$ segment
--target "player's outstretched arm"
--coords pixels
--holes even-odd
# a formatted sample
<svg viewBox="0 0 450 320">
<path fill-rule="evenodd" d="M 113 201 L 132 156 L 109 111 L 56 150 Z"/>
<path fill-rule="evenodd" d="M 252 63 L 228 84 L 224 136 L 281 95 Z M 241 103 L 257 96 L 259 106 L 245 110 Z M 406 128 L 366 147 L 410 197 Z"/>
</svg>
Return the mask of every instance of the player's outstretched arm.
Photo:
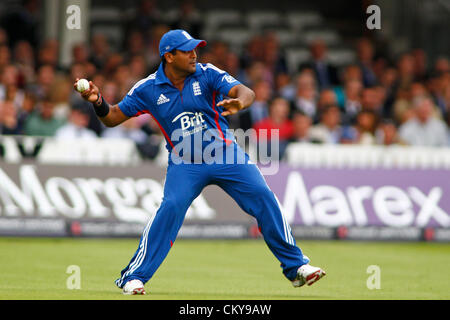
<svg viewBox="0 0 450 320">
<path fill-rule="evenodd" d="M 100 120 L 104 124 L 108 127 L 112 127 L 116 126 L 129 119 L 120 109 L 117 104 L 112 106 L 111 106 L 105 101 L 98 88 L 92 81 L 89 81 L 89 88 L 79 93 L 87 101 L 91 102 L 97 115 Z M 78 91 L 77 86 L 79 79 L 77 78 L 74 84 L 74 89 Z"/>
<path fill-rule="evenodd" d="M 249 88 L 242 84 L 238 84 L 230 89 L 228 96 L 232 99 L 225 99 L 219 102 L 216 106 L 223 106 L 226 110 L 221 113 L 224 116 L 226 116 L 237 113 L 237 112 L 250 106 L 253 102 L 255 98 L 255 93 Z"/>
</svg>

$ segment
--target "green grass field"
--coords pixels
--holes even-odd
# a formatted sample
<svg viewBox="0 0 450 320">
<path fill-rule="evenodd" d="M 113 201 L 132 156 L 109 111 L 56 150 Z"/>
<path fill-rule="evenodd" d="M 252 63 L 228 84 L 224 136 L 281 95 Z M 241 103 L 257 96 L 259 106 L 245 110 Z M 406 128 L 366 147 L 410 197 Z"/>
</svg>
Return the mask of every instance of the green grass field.
<svg viewBox="0 0 450 320">
<path fill-rule="evenodd" d="M 302 249 L 311 259 L 311 264 L 320 266 L 326 270 L 328 275 L 310 287 L 295 288 L 283 277 L 279 263 L 272 255 L 262 240 L 225 241 L 219 240 L 177 240 L 167 258 L 155 275 L 146 285 L 147 296 L 124 296 L 114 283 L 120 271 L 128 262 L 137 247 L 138 239 L 66 239 L 28 238 L 0 238 L 0 300 L 33 299 L 98 299 L 102 300 L 119 299 L 186 299 L 193 300 L 262 299 L 402 299 L 450 299 L 450 277 L 448 271 L 450 264 L 450 245 L 435 243 L 394 243 L 374 242 L 296 241 Z M 69 265 L 78 265 L 81 271 L 81 289 L 67 290 L 66 282 L 70 275 L 66 271 Z M 371 265 L 378 265 L 381 271 L 381 289 L 368 290 L 366 283 L 369 276 L 366 269 Z"/>
</svg>

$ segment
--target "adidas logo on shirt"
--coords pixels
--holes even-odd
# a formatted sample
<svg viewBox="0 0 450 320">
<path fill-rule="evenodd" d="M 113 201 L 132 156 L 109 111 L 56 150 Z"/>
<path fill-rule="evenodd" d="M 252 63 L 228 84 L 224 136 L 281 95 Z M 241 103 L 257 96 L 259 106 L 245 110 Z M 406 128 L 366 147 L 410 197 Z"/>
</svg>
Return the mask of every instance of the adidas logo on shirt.
<svg viewBox="0 0 450 320">
<path fill-rule="evenodd" d="M 161 105 L 162 104 L 170 101 L 170 99 L 165 96 L 163 95 L 165 94 L 161 94 L 158 99 L 157 101 L 157 105 Z"/>
</svg>

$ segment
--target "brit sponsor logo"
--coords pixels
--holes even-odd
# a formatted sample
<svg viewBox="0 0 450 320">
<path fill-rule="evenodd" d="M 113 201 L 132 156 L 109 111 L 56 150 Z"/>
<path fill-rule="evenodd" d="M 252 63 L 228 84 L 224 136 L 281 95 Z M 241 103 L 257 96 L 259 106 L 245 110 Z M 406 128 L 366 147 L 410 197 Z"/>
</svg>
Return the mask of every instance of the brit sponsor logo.
<svg viewBox="0 0 450 320">
<path fill-rule="evenodd" d="M 201 112 L 190 112 L 186 111 L 177 115 L 172 121 L 172 123 L 176 123 L 179 119 L 181 127 L 181 130 L 183 130 L 183 136 L 187 136 L 207 128 L 206 124 L 204 124 L 206 120 L 202 117 L 205 115 Z M 194 128 L 191 131 L 190 128 Z"/>
</svg>

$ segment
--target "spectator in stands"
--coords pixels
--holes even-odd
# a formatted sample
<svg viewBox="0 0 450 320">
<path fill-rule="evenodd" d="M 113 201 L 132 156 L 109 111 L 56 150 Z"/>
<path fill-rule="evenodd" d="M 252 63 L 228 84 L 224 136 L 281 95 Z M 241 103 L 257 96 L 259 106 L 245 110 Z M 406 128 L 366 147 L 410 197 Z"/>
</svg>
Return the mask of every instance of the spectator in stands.
<svg viewBox="0 0 450 320">
<path fill-rule="evenodd" d="M 49 99 L 54 102 L 54 116 L 61 119 L 65 120 L 69 117 L 71 107 L 69 103 L 69 97 L 73 90 L 73 87 L 69 80 L 65 77 L 57 76 L 52 83 L 52 88 L 48 95 Z"/>
<path fill-rule="evenodd" d="M 444 99 L 445 105 L 445 109 L 444 116 L 447 120 L 450 113 L 450 80 L 449 82 L 444 89 L 443 97 Z"/>
<path fill-rule="evenodd" d="M 377 87 L 373 86 L 375 87 L 365 88 L 363 89 L 361 95 L 361 105 L 363 110 L 370 110 L 374 112 L 378 115 L 381 116 L 383 112 L 383 107 L 384 95 L 383 93 L 381 94 L 377 91 Z"/>
<path fill-rule="evenodd" d="M 38 103 L 34 111 L 26 118 L 24 126 L 25 133 L 28 135 L 37 136 L 54 136 L 56 131 L 65 124 L 65 120 L 54 116 L 54 103 L 47 99 L 46 99 Z"/>
<path fill-rule="evenodd" d="M 427 88 L 432 98 L 434 103 L 438 108 L 438 109 L 442 115 L 446 112 L 446 105 L 444 97 L 444 91 L 447 83 L 446 76 L 448 73 L 450 76 L 450 70 L 449 72 L 439 73 L 435 73 L 431 74 L 426 83 Z"/>
<path fill-rule="evenodd" d="M 114 74 L 113 78 L 116 83 L 118 87 L 118 91 L 119 96 L 125 96 L 134 84 L 131 74 L 130 69 L 127 65 L 123 64 L 123 65 L 118 66 Z"/>
<path fill-rule="evenodd" d="M 345 83 L 344 90 L 343 116 L 342 120 L 345 125 L 354 123 L 357 113 L 362 109 L 361 94 L 363 89 L 363 85 L 361 81 L 357 79 L 350 79 Z"/>
<path fill-rule="evenodd" d="M 397 145 L 402 143 L 398 134 L 398 131 L 394 121 L 390 119 L 383 119 L 378 127 L 376 131 L 376 143 L 380 145 L 388 146 L 393 145 Z"/>
<path fill-rule="evenodd" d="M 0 46 L 4 46 L 4 45 L 8 46 L 8 34 L 5 29 L 0 27 Z"/>
<path fill-rule="evenodd" d="M 170 27 L 172 29 L 181 29 L 185 30 L 195 38 L 200 38 L 200 33 L 203 27 L 203 18 L 200 11 L 196 7 L 194 1 L 190 0 L 183 0 L 178 7 L 178 9 L 171 18 L 170 20 L 173 21 Z"/>
<path fill-rule="evenodd" d="M 222 41 L 218 41 L 216 40 L 210 45 L 210 49 L 209 50 L 211 54 L 212 60 L 208 61 L 220 69 L 226 69 L 227 60 L 229 52 L 230 52 L 228 47 L 226 43 Z"/>
<path fill-rule="evenodd" d="M 282 159 L 286 147 L 293 134 L 293 126 L 292 121 L 289 119 L 290 107 L 289 103 L 286 99 L 279 97 L 272 99 L 269 108 L 269 116 L 266 118 L 256 123 L 253 127 L 256 131 L 256 135 L 258 142 L 258 147 L 260 147 L 262 143 L 266 143 L 270 156 L 274 156 L 278 159 Z M 273 138 L 272 135 L 273 134 L 272 130 L 278 130 L 279 155 L 272 154 L 272 147 L 271 143 Z"/>
<path fill-rule="evenodd" d="M 368 109 L 362 109 L 358 114 L 356 118 L 356 125 L 352 128 L 346 128 L 343 134 L 344 138 L 342 139 L 348 139 L 354 143 L 367 145 L 371 145 L 376 143 L 375 133 L 378 126 L 379 117 L 375 111 Z"/>
<path fill-rule="evenodd" d="M 389 66 L 390 63 L 388 58 L 384 55 L 383 54 L 379 54 L 374 56 L 372 65 L 372 69 L 374 73 L 377 80 L 377 83 L 380 84 L 381 79 L 383 75 Z"/>
<path fill-rule="evenodd" d="M 34 52 L 33 48 L 30 43 L 24 40 L 21 40 L 16 43 L 14 47 L 13 54 L 13 58 L 17 66 L 18 65 L 30 65 L 28 66 L 34 67 L 35 65 Z"/>
<path fill-rule="evenodd" d="M 415 80 L 415 70 L 414 59 L 412 55 L 408 53 L 405 53 L 401 55 L 397 61 L 398 79 L 397 84 L 397 88 L 408 88 Z"/>
<path fill-rule="evenodd" d="M 115 104 L 119 102 L 118 87 L 116 82 L 111 80 L 107 80 L 102 86 L 102 91 L 101 91 L 105 99 L 105 100 L 110 101 Z"/>
<path fill-rule="evenodd" d="M 88 46 L 84 43 L 83 42 L 75 44 L 72 48 L 72 63 L 85 65 L 85 64 L 89 63 L 89 59 L 90 53 Z"/>
<path fill-rule="evenodd" d="M 330 144 L 336 144 L 340 143 L 342 134 L 342 129 L 340 125 L 340 111 L 339 107 L 335 104 L 329 104 L 322 109 L 320 115 L 320 122 L 312 127 L 309 132 L 310 139 L 314 141 L 319 143 Z"/>
<path fill-rule="evenodd" d="M 49 65 L 43 65 L 38 68 L 36 77 L 36 81 L 27 88 L 36 96 L 40 99 L 47 97 L 53 89 L 53 85 L 55 80 L 55 71 L 53 66 Z"/>
<path fill-rule="evenodd" d="M 415 116 L 412 104 L 414 98 L 423 96 L 428 94 L 427 90 L 423 84 L 419 82 L 413 82 L 410 87 L 406 89 L 400 88 L 397 91 L 398 96 L 393 105 L 393 111 L 392 115 L 394 120 L 401 124 L 407 121 Z"/>
<path fill-rule="evenodd" d="M 25 118 L 35 110 L 35 108 L 37 101 L 37 97 L 29 91 L 25 91 L 25 95 L 23 103 L 20 109 L 21 112 L 23 113 L 24 117 Z"/>
<path fill-rule="evenodd" d="M 83 106 L 72 106 L 71 112 L 68 119 L 68 122 L 59 128 L 55 133 L 55 137 L 59 139 L 93 139 L 97 138 L 97 134 L 92 130 L 91 131 L 88 127 L 90 116 L 89 109 Z"/>
<path fill-rule="evenodd" d="M 142 31 L 137 29 L 135 30 L 131 30 L 127 37 L 126 36 L 125 45 L 125 54 L 124 59 L 121 56 L 121 60 L 128 60 L 132 57 L 138 55 L 143 55 L 147 54 L 146 42 Z M 120 62 L 123 63 L 123 61 Z M 109 60 L 108 58 L 107 61 Z"/>
<path fill-rule="evenodd" d="M 229 51 L 226 57 L 225 66 L 224 71 L 225 69 L 228 73 L 234 77 L 239 80 L 243 78 L 243 72 L 240 66 L 240 62 L 239 57 L 235 52 Z"/>
<path fill-rule="evenodd" d="M 246 86 L 253 87 L 257 83 L 261 81 L 266 81 L 272 86 L 274 80 L 268 69 L 265 64 L 260 61 L 254 61 L 246 69 L 245 68 L 241 79 Z"/>
<path fill-rule="evenodd" d="M 94 64 L 97 69 L 103 69 L 103 68 L 110 53 L 110 48 L 108 40 L 104 34 L 100 33 L 97 33 L 92 36 L 91 45 L 92 52 L 91 50 L 88 60 L 93 64 Z"/>
<path fill-rule="evenodd" d="M 289 118 L 290 107 L 289 103 L 286 99 L 279 97 L 275 97 L 271 102 L 269 108 L 269 116 L 255 123 L 253 127 L 256 131 L 257 137 L 260 138 L 260 129 L 267 129 L 267 139 L 271 139 L 270 130 L 275 129 L 279 130 L 279 137 L 280 141 L 285 141 L 289 139 L 292 135 L 293 131 L 292 122 Z"/>
<path fill-rule="evenodd" d="M 345 91 L 348 83 L 351 82 L 356 81 L 360 82 L 363 88 L 363 83 L 361 69 L 355 64 L 351 64 L 346 66 L 342 69 L 341 76 L 342 80 L 339 85 L 332 87 L 336 94 L 339 106 L 345 111 L 346 95 Z"/>
<path fill-rule="evenodd" d="M 252 37 L 248 42 L 241 58 L 243 68 L 246 69 L 250 67 L 250 65 L 254 63 L 254 62 L 258 62 L 263 61 L 264 45 L 264 39 L 261 35 L 257 34 Z"/>
<path fill-rule="evenodd" d="M 433 101 L 430 97 L 426 96 L 422 97 L 418 97 L 414 99 L 413 104 L 415 116 L 399 127 L 399 134 L 402 140 L 404 140 L 408 145 L 429 146 L 448 146 L 448 136 L 446 124 L 441 120 L 433 116 L 433 112 L 435 108 Z"/>
<path fill-rule="evenodd" d="M 311 69 L 314 71 L 317 82 L 319 89 L 329 88 L 339 84 L 338 72 L 337 68 L 328 61 L 326 56 L 327 50 L 326 44 L 323 40 L 319 39 L 312 42 L 309 47 L 312 60 L 306 64 L 302 64 L 299 69 L 301 71 L 306 68 Z"/>
<path fill-rule="evenodd" d="M 92 79 L 93 83 L 95 83 L 100 89 L 101 90 L 106 82 L 107 81 L 106 77 L 102 74 L 99 73 L 95 75 L 94 76 Z"/>
<path fill-rule="evenodd" d="M 162 13 L 158 8 L 156 0 L 140 0 L 136 8 L 129 17 L 126 23 L 126 34 L 129 34 L 130 30 L 141 30 L 146 33 L 150 31 L 153 26 L 159 24 L 162 20 Z M 150 34 L 145 34 L 146 38 Z"/>
<path fill-rule="evenodd" d="M 22 105 L 24 97 L 24 92 L 19 86 L 20 75 L 19 71 L 16 66 L 11 64 L 4 67 L 1 75 L 0 82 L 0 101 L 8 100 L 13 101 L 14 105 L 18 108 Z"/>
<path fill-rule="evenodd" d="M 59 58 L 59 46 L 60 46 L 59 42 L 55 39 L 48 39 L 43 42 L 41 46 L 38 50 L 37 57 L 37 66 L 48 65 L 52 66 L 55 70 L 59 70 L 60 69 L 58 60 Z"/>
<path fill-rule="evenodd" d="M 14 63 L 17 68 L 19 72 L 20 78 L 20 85 L 24 85 L 34 81 L 35 58 L 33 48 L 30 43 L 24 40 L 20 40 L 22 41 L 17 42 L 14 48 L 13 53 L 13 57 Z"/>
<path fill-rule="evenodd" d="M 278 73 L 287 73 L 288 71 L 286 59 L 281 51 L 279 41 L 276 34 L 273 32 L 269 32 L 265 34 L 265 40 L 263 44 L 263 61 L 266 66 L 274 78 Z M 271 81 L 274 82 L 274 80 Z"/>
<path fill-rule="evenodd" d="M 396 89 L 395 87 L 398 75 L 397 70 L 393 67 L 387 67 L 384 71 L 379 78 L 379 85 L 384 88 L 386 97 L 384 103 L 384 111 L 383 116 L 386 118 L 393 118 L 393 106 L 395 99 Z"/>
<path fill-rule="evenodd" d="M 368 38 L 362 38 L 357 41 L 356 50 L 358 62 L 358 66 L 361 68 L 363 85 L 366 87 L 374 86 L 377 82 L 377 79 L 373 67 L 374 56 L 375 52 L 373 44 Z"/>
<path fill-rule="evenodd" d="M 373 110 L 367 109 L 363 110 L 358 114 L 356 122 L 356 128 L 358 132 L 358 139 L 357 143 L 362 144 L 375 144 L 376 142 L 375 138 L 376 130 L 378 127 L 380 119 L 380 114 Z"/>
<path fill-rule="evenodd" d="M 114 75 L 116 71 L 119 66 L 124 64 L 124 57 L 121 55 L 117 53 L 112 53 L 107 59 L 105 65 L 103 69 L 103 74 L 108 78 L 112 78 Z M 80 79 L 86 77 L 79 77 Z M 87 72 L 83 71 L 86 74 L 87 76 Z"/>
<path fill-rule="evenodd" d="M 450 72 L 450 62 L 448 58 L 444 57 L 438 57 L 435 62 L 434 66 L 433 71 L 439 74 L 443 73 Z"/>
<path fill-rule="evenodd" d="M 313 119 L 315 118 L 317 111 L 317 101 L 316 103 L 317 93 L 316 82 L 312 73 L 307 71 L 303 71 L 297 78 L 297 91 L 294 104 L 295 104 L 296 109 L 303 111 L 306 114 Z"/>
<path fill-rule="evenodd" d="M 361 68 L 356 64 L 350 64 L 344 68 L 342 75 L 342 80 L 344 84 L 349 81 L 352 80 L 360 80 L 364 87 L 363 79 L 363 76 Z"/>
<path fill-rule="evenodd" d="M 0 26 L 8 33 L 9 44 L 13 47 L 19 40 L 27 40 L 32 46 L 36 46 L 38 43 L 39 19 L 41 14 L 40 9 L 43 7 L 39 5 L 39 0 L 23 0 L 20 6 L 14 6 L 3 14 L 0 11 Z"/>
<path fill-rule="evenodd" d="M 129 70 L 130 74 L 130 80 L 132 84 L 133 84 L 144 78 L 148 75 L 148 72 L 147 63 L 144 56 L 140 55 L 136 55 L 131 58 L 128 65 Z"/>
<path fill-rule="evenodd" d="M 278 95 L 284 98 L 289 101 L 294 101 L 295 99 L 296 92 L 296 88 L 295 84 L 291 81 L 291 76 L 287 73 L 278 73 L 275 79 L 275 89 L 276 95 Z"/>
<path fill-rule="evenodd" d="M 411 51 L 411 54 L 414 60 L 414 76 L 416 80 L 420 81 L 424 81 L 426 78 L 428 73 L 427 66 L 427 56 L 426 52 L 422 49 L 420 48 L 416 48 Z"/>
<path fill-rule="evenodd" d="M 17 109 L 12 101 L 0 101 L 0 134 L 11 135 L 17 135 L 23 133 L 23 127 L 24 117 L 20 117 L 18 113 Z"/>
<path fill-rule="evenodd" d="M 381 85 L 385 88 L 390 91 L 394 91 L 393 89 L 397 80 L 398 76 L 398 73 L 396 68 L 392 67 L 387 67 L 384 71 L 380 78 L 380 85 Z"/>
<path fill-rule="evenodd" d="M 141 126 L 141 130 L 147 134 L 147 140 L 142 144 L 137 145 L 138 149 L 142 156 L 146 158 L 153 159 L 157 156 L 161 148 L 161 147 L 165 149 L 164 145 L 165 139 L 158 125 L 154 119 L 150 116 L 145 123 Z"/>
<path fill-rule="evenodd" d="M 293 132 L 292 136 L 289 140 L 290 143 L 294 142 L 313 142 L 310 135 L 310 131 L 312 124 L 312 119 L 302 111 L 296 110 L 292 116 Z"/>
<path fill-rule="evenodd" d="M 6 45 L 0 45 L 0 72 L 5 67 L 11 63 L 11 53 L 9 47 Z"/>
<path fill-rule="evenodd" d="M 150 41 L 145 51 L 144 55 L 146 58 L 146 60 L 151 74 L 152 73 L 157 70 L 160 62 L 159 49 L 159 43 L 161 38 L 165 33 L 169 31 L 169 27 L 164 24 L 158 24 L 151 28 Z M 136 55 L 135 53 L 131 55 Z"/>
<path fill-rule="evenodd" d="M 109 138 L 115 138 L 128 139 L 134 141 L 138 145 L 144 144 L 147 139 L 147 134 L 141 129 L 140 124 L 138 118 L 134 117 L 129 119 L 122 124 L 124 125 L 109 128 L 105 128 L 100 137 Z"/>
<path fill-rule="evenodd" d="M 255 93 L 255 99 L 252 105 L 248 108 L 242 111 L 237 114 L 239 118 L 239 128 L 246 130 L 252 128 L 256 123 L 261 121 L 269 116 L 269 103 L 272 97 L 273 92 L 270 84 L 266 81 L 260 81 L 252 88 Z"/>
<path fill-rule="evenodd" d="M 324 89 L 320 92 L 317 105 L 319 115 L 321 111 L 330 105 L 337 105 L 337 96 L 334 90 L 330 89 Z"/>
</svg>

